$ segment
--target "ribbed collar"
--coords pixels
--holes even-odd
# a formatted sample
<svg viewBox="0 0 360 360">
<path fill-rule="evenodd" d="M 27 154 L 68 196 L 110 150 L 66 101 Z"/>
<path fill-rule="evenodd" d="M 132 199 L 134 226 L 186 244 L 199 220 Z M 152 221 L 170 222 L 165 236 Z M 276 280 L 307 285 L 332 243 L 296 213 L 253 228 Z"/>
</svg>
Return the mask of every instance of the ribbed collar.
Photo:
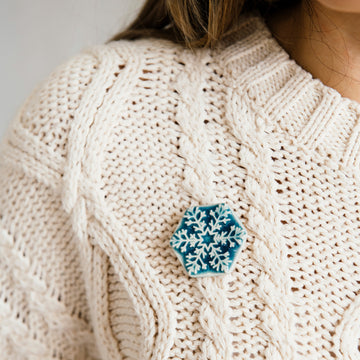
<svg viewBox="0 0 360 360">
<path fill-rule="evenodd" d="M 295 62 L 273 36 L 265 21 L 260 15 L 255 13 L 242 18 L 238 28 L 226 37 L 218 50 L 218 59 L 220 66 L 224 68 L 225 80 L 238 89 L 242 98 L 259 116 L 263 117 L 267 124 L 267 131 L 280 134 L 289 140 L 295 145 L 312 152 L 316 152 L 335 168 L 359 169 L 360 153 L 360 103 L 344 97 L 336 90 L 327 86 Z"/>
</svg>

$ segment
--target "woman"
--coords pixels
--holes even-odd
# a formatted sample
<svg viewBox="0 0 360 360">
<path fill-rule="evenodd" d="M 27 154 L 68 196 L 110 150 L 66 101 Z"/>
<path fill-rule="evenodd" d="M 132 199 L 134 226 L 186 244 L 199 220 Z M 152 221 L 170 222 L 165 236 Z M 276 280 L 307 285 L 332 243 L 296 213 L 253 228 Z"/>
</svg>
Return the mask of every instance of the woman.
<svg viewBox="0 0 360 360">
<path fill-rule="evenodd" d="M 11 359 L 359 359 L 360 330 L 360 270 L 359 216 L 360 106 L 360 47 L 359 38 L 360 6 L 358 1 L 314 0 L 270 2 L 230 0 L 214 1 L 147 1 L 131 26 L 105 43 L 91 46 L 57 68 L 33 91 L 9 127 L 1 149 L 1 273 L 0 301 L 1 357 Z M 230 214 L 232 232 L 222 232 L 219 208 Z"/>
</svg>

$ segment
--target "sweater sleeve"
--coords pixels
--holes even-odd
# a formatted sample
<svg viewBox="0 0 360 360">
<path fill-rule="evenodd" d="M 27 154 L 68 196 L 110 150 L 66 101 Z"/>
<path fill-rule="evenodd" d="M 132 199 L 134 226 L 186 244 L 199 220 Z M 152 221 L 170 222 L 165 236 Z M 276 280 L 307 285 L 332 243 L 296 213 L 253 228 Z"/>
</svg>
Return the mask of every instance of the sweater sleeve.
<svg viewBox="0 0 360 360">
<path fill-rule="evenodd" d="M 69 125 L 84 93 L 92 80 L 96 71 L 98 59 L 87 48 L 60 65 L 43 80 L 29 95 L 8 127 L 0 145 L 0 261 L 0 358 L 8 359 L 99 359 L 95 343 L 85 285 L 78 250 L 68 214 L 63 209 L 61 199 L 63 166 L 66 156 Z"/>
</svg>

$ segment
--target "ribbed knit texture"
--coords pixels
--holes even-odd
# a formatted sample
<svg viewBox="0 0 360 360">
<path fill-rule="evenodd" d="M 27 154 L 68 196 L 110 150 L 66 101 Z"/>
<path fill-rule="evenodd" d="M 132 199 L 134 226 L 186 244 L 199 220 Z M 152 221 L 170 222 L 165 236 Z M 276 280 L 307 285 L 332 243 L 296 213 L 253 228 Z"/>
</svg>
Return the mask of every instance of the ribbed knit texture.
<svg viewBox="0 0 360 360">
<path fill-rule="evenodd" d="M 11 123 L 1 144 L 0 195 L 0 359 L 100 359 L 105 360 L 186 359 L 207 360 L 270 359 L 359 359 L 360 321 L 360 104 L 342 96 L 296 64 L 275 40 L 261 17 L 254 14 L 242 17 L 239 27 L 220 41 L 216 48 L 190 50 L 164 39 L 125 40 L 90 46 L 58 67 L 33 90 Z M 217 277 L 191 278 L 186 272 L 170 245 L 170 239 L 187 207 L 226 202 L 243 223 L 249 235 L 232 273 Z"/>
</svg>

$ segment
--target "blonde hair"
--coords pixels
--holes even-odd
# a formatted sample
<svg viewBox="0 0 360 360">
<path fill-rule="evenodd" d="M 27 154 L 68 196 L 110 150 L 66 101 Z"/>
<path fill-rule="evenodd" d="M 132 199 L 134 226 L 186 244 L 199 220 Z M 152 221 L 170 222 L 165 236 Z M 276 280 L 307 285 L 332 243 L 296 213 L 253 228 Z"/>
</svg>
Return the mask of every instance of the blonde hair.
<svg viewBox="0 0 360 360">
<path fill-rule="evenodd" d="M 246 12 L 257 10 L 263 14 L 276 8 L 287 7 L 302 0 L 146 0 L 135 19 L 128 27 L 111 37 L 107 42 L 123 39 L 134 39 L 140 37 L 154 36 L 157 37 L 168 38 L 189 48 L 202 47 L 213 47 L 216 43 L 220 39 L 237 24 L 240 15 Z"/>
</svg>

